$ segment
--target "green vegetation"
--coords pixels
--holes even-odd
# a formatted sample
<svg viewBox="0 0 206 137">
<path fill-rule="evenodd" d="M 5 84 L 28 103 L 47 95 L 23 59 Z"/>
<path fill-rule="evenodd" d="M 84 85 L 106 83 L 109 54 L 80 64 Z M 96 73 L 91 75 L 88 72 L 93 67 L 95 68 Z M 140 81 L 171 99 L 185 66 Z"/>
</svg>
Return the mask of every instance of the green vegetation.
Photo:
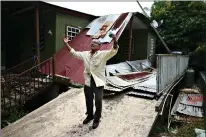
<svg viewBox="0 0 206 137">
<path fill-rule="evenodd" d="M 202 120 L 198 122 L 186 123 L 173 123 L 170 128 L 169 131 L 168 131 L 166 126 L 159 125 L 155 127 L 154 128 L 150 136 L 151 137 L 159 137 L 163 136 L 170 137 L 193 137 L 197 136 L 195 134 L 195 128 L 204 129 L 204 121 L 202 118 Z"/>
<path fill-rule="evenodd" d="M 1 124 L 1 128 L 3 128 L 7 126 L 9 126 L 7 125 L 16 121 L 24 116 L 28 114 L 28 111 L 23 108 L 24 107 L 20 107 L 18 108 L 12 109 L 8 117 L 4 119 L 2 119 Z"/>
<path fill-rule="evenodd" d="M 173 135 L 175 137 L 193 137 L 197 136 L 195 134 L 194 128 L 195 130 L 195 128 L 204 129 L 204 120 L 203 120 L 199 122 L 185 123 L 181 123 L 181 124 L 178 128 L 177 134 Z"/>
<path fill-rule="evenodd" d="M 193 52 L 196 48 L 201 48 L 206 45 L 206 26 L 206 17 L 205 19 L 206 13 L 206 3 L 203 1 L 155 1 L 151 9 L 151 19 L 157 21 L 159 25 L 157 29 L 160 34 L 168 45 L 171 50 L 179 50 L 187 52 Z M 164 48 L 158 44 L 157 49 L 158 52 L 164 52 Z"/>
<path fill-rule="evenodd" d="M 151 9 L 151 20 L 155 20 L 158 24 L 157 30 L 167 44 L 169 48 L 173 51 L 179 50 L 189 54 L 190 56 L 190 67 L 194 68 L 197 71 L 206 71 L 206 12 L 206 2 L 202 0 L 203 1 L 155 1 Z M 195 133 L 194 129 L 197 128 L 204 129 L 204 120 L 199 122 L 185 123 L 175 123 L 173 126 L 172 124 L 169 132 L 165 126 L 159 125 L 154 127 L 151 137 L 169 136 L 170 137 L 194 137 Z M 159 40 L 157 42 L 156 53 L 165 53 L 166 50 Z"/>
</svg>

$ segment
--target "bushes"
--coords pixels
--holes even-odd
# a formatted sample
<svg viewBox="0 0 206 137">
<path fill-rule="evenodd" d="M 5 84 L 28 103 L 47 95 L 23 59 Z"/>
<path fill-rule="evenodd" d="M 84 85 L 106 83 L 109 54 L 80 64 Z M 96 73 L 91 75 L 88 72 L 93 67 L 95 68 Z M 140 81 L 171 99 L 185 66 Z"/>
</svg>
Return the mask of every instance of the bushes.
<svg viewBox="0 0 206 137">
<path fill-rule="evenodd" d="M 206 45 L 202 45 L 204 46 L 200 46 L 197 48 L 196 49 L 194 52 L 190 53 L 190 59 L 189 66 L 196 70 L 197 71 L 206 71 Z"/>
</svg>

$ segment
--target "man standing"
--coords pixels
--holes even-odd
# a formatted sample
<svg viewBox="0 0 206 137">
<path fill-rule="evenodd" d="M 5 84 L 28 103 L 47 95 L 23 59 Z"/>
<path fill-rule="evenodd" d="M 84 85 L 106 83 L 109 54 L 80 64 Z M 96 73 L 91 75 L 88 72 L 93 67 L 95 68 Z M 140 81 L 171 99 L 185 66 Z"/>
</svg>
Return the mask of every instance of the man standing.
<svg viewBox="0 0 206 137">
<path fill-rule="evenodd" d="M 91 50 L 89 51 L 82 51 L 84 52 L 75 51 L 68 43 L 68 38 L 64 38 L 63 40 L 66 45 L 67 46 L 69 51 L 72 56 L 81 59 L 84 63 L 84 68 L 85 66 L 84 72 L 85 84 L 84 89 L 85 99 L 86 101 L 87 115 L 86 119 L 83 122 L 83 124 L 86 124 L 93 120 L 93 124 L 92 128 L 94 129 L 98 127 L 100 121 L 102 109 L 103 91 L 106 82 L 105 75 L 105 70 L 106 62 L 115 55 L 117 54 L 119 46 L 118 45 L 116 38 L 116 36 L 112 35 L 114 42 L 113 48 L 109 50 L 99 51 L 101 44 L 99 40 L 97 39 L 93 39 L 91 43 Z M 94 94 L 95 96 L 95 104 L 96 110 L 94 115 L 93 113 L 93 104 Z"/>
</svg>

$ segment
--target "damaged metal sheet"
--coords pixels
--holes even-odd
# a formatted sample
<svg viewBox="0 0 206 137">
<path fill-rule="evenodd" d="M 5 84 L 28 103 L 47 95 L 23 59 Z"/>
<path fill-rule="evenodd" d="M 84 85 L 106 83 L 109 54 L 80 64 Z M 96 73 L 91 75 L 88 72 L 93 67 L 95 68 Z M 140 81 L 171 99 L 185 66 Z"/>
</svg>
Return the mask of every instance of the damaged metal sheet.
<svg viewBox="0 0 206 137">
<path fill-rule="evenodd" d="M 145 70 L 150 68 L 151 66 L 151 62 L 148 61 L 150 60 L 137 60 L 135 61 L 129 61 L 131 65 L 132 65 L 138 70 Z"/>
<path fill-rule="evenodd" d="M 203 98 L 202 94 L 184 94 L 183 93 L 182 98 L 180 102 L 181 104 L 190 105 L 200 107 L 204 106 L 203 105 Z"/>
<path fill-rule="evenodd" d="M 181 114 L 187 115 L 190 116 L 199 117 L 203 117 L 203 109 L 202 105 L 201 100 L 203 101 L 201 96 L 203 95 L 197 94 L 186 94 L 182 93 L 184 94 L 179 94 L 179 95 L 174 105 L 172 110 L 171 115 L 175 116 Z M 191 99 L 191 95 L 192 97 L 194 99 Z"/>
<path fill-rule="evenodd" d="M 113 74 L 113 75 L 117 73 L 125 73 L 134 72 L 134 70 L 125 62 L 120 63 L 111 65 L 107 65 L 106 68 L 106 75 L 109 76 L 111 75 L 109 74 Z"/>
<path fill-rule="evenodd" d="M 134 90 L 126 94 L 129 95 L 139 96 L 153 98 L 156 94 L 156 71 L 151 72 L 145 71 L 142 70 L 150 69 L 151 65 L 151 63 L 147 60 L 139 60 L 135 61 L 130 61 L 122 62 L 117 64 L 109 65 L 106 66 L 106 75 L 107 75 L 106 79 L 107 85 L 105 86 L 105 90 L 116 92 L 120 92 L 126 89 L 128 89 L 130 88 Z M 109 76 L 112 74 L 114 76 Z"/>
<path fill-rule="evenodd" d="M 152 75 L 148 78 L 149 79 L 141 83 L 137 84 L 133 86 L 134 89 L 139 90 L 151 92 L 156 93 L 156 75 Z"/>
<path fill-rule="evenodd" d="M 118 88 L 111 85 L 109 85 L 107 84 L 104 88 L 104 90 L 112 91 L 116 92 L 120 92 L 124 90 L 124 88 Z"/>
<path fill-rule="evenodd" d="M 155 95 L 151 94 L 143 93 L 135 91 L 131 91 L 129 92 L 125 95 L 138 96 L 150 98 L 154 98 Z"/>
<path fill-rule="evenodd" d="M 118 18 L 120 15 L 121 14 L 110 14 L 112 15 L 108 15 L 100 17 L 97 19 L 96 19 L 85 28 L 90 28 L 90 29 L 87 33 L 87 35 L 92 35 L 92 36 L 99 32 L 99 31 L 103 31 L 102 25 L 103 26 L 105 24 L 109 25 L 107 26 L 108 28 L 106 29 L 111 29 L 110 28 Z M 103 28 L 105 29 L 107 28 Z"/>
<path fill-rule="evenodd" d="M 131 83 L 124 80 L 116 76 L 110 76 L 112 77 L 107 77 L 107 83 L 113 85 L 111 86 L 120 87 L 128 87 L 136 83 Z"/>
<path fill-rule="evenodd" d="M 180 103 L 178 106 L 177 111 L 177 112 L 187 115 L 198 117 L 203 117 L 203 109 L 201 107 L 197 107 L 186 105 Z"/>
<path fill-rule="evenodd" d="M 114 75 L 119 73 L 122 74 L 126 73 L 137 72 L 137 71 L 142 72 L 144 70 L 149 69 L 147 68 L 151 67 L 151 63 L 147 60 L 137 60 L 135 61 L 128 61 L 128 63 L 126 62 L 122 62 L 117 64 L 107 65 L 106 68 L 106 76 L 110 76 L 110 74 L 113 74 Z M 141 65 L 144 64 L 146 65 Z"/>
<path fill-rule="evenodd" d="M 112 92 L 119 92 L 124 91 L 124 90 L 129 88 L 133 88 L 134 90 L 126 94 L 128 95 L 141 96 L 143 97 L 154 98 L 156 91 L 156 73 L 153 74 L 151 74 L 144 76 L 146 75 L 141 75 L 143 76 L 138 78 L 134 81 L 131 81 L 127 80 L 127 81 L 117 76 L 115 76 L 107 77 L 107 84 L 104 89 Z"/>
<path fill-rule="evenodd" d="M 132 73 L 128 74 L 120 75 L 117 75 L 117 76 L 127 81 L 129 81 L 139 79 L 150 75 L 152 73 L 146 72 L 137 72 L 135 73 L 130 74 Z"/>
</svg>

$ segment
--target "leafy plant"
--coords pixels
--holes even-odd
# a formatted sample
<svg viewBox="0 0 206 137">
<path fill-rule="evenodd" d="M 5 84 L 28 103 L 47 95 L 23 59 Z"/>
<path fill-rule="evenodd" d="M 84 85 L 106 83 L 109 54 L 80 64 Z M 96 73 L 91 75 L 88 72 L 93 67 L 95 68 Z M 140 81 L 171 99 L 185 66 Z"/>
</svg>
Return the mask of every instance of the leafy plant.
<svg viewBox="0 0 206 137">
<path fill-rule="evenodd" d="M 206 3 L 203 1 L 155 1 L 151 9 L 151 20 L 155 20 L 159 23 L 159 27 L 157 29 L 164 40 L 168 45 L 171 50 L 180 50 L 188 52 L 194 51 L 199 45 L 204 45 L 206 41 L 206 17 L 205 19 L 206 13 Z M 162 52 L 164 52 L 163 47 L 160 45 L 160 41 L 157 47 L 157 51 Z"/>
</svg>

